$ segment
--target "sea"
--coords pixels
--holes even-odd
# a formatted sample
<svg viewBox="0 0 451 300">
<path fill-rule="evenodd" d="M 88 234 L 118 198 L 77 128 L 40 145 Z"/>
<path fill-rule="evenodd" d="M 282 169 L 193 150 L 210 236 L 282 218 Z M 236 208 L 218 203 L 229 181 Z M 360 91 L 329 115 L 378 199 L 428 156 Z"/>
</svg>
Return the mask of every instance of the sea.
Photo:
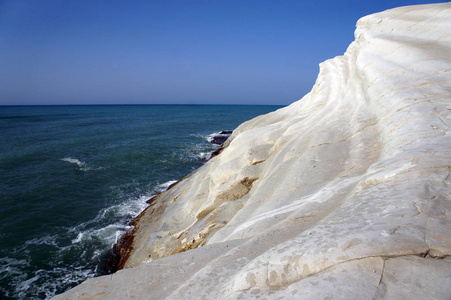
<svg viewBox="0 0 451 300">
<path fill-rule="evenodd" d="M 131 228 L 128 223 L 147 206 L 146 201 L 201 166 L 218 146 L 209 142 L 209 137 L 216 132 L 235 129 L 239 124 L 256 116 L 277 110 L 280 106 L 186 105 L 104 105 L 100 106 L 0 106 L 0 299 L 48 299 L 73 287 L 90 278 L 111 273 L 111 267 L 108 262 L 113 247 L 121 235 Z"/>
</svg>

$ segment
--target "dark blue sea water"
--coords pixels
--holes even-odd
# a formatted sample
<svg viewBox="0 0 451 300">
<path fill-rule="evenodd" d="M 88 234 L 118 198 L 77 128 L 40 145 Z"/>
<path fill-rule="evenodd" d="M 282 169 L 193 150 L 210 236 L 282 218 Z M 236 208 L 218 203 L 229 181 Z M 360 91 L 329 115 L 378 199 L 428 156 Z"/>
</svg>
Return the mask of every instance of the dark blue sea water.
<svg viewBox="0 0 451 300">
<path fill-rule="evenodd" d="M 107 273 L 105 260 L 119 236 L 129 229 L 128 222 L 146 207 L 146 200 L 167 188 L 169 184 L 188 174 L 203 164 L 207 155 L 217 147 L 207 142 L 207 137 L 214 132 L 235 128 L 241 123 L 258 115 L 275 110 L 276 106 L 52 106 L 0 107 L 0 299 L 45 299 L 62 292 L 89 278 Z"/>
</svg>

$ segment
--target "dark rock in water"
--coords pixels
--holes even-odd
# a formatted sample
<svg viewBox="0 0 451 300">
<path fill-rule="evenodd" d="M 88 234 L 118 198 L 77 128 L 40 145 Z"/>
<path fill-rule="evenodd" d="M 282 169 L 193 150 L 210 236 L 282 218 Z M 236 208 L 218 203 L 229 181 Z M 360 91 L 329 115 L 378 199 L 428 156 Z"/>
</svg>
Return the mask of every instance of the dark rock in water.
<svg viewBox="0 0 451 300">
<path fill-rule="evenodd" d="M 227 139 L 230 136 L 224 136 L 220 135 L 222 136 L 216 136 L 211 139 L 211 143 L 217 144 L 220 145 L 224 143 Z"/>
<path fill-rule="evenodd" d="M 208 139 L 209 142 L 214 144 L 221 145 L 229 138 L 233 131 L 229 130 L 222 130 L 224 131 L 217 132 L 210 135 Z"/>
</svg>

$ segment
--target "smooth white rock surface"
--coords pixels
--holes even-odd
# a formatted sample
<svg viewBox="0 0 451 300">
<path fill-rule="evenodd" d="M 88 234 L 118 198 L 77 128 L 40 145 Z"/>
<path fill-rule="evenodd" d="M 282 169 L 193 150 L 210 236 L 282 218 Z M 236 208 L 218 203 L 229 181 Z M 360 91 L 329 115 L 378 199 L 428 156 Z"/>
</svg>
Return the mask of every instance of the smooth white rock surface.
<svg viewBox="0 0 451 300">
<path fill-rule="evenodd" d="M 311 92 L 292 105 L 244 123 L 235 130 L 223 152 L 159 197 L 146 211 L 138 222 L 133 251 L 124 269 L 113 275 L 91 279 L 54 299 L 243 299 L 252 298 L 341 299 L 451 299 L 451 175 L 451 3 L 398 8 L 364 17 L 358 22 L 354 40 L 345 54 L 322 63 L 319 76 Z"/>
</svg>

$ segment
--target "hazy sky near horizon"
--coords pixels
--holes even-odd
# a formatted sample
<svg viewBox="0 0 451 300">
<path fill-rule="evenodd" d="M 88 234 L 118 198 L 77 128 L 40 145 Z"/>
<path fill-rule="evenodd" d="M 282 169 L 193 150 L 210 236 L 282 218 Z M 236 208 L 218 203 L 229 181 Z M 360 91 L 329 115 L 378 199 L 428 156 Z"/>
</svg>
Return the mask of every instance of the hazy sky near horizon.
<svg viewBox="0 0 451 300">
<path fill-rule="evenodd" d="M 296 101 L 310 91 L 317 77 L 320 62 L 344 53 L 352 41 L 356 22 L 362 16 L 399 6 L 437 2 L 441 1 L 376 0 L 372 1 L 342 0 L 287 1 L 275 0 L 163 0 L 159 1 L 41 0 L 0 0 L 0 105 L 61 104 L 269 104 L 284 105 Z"/>
</svg>

